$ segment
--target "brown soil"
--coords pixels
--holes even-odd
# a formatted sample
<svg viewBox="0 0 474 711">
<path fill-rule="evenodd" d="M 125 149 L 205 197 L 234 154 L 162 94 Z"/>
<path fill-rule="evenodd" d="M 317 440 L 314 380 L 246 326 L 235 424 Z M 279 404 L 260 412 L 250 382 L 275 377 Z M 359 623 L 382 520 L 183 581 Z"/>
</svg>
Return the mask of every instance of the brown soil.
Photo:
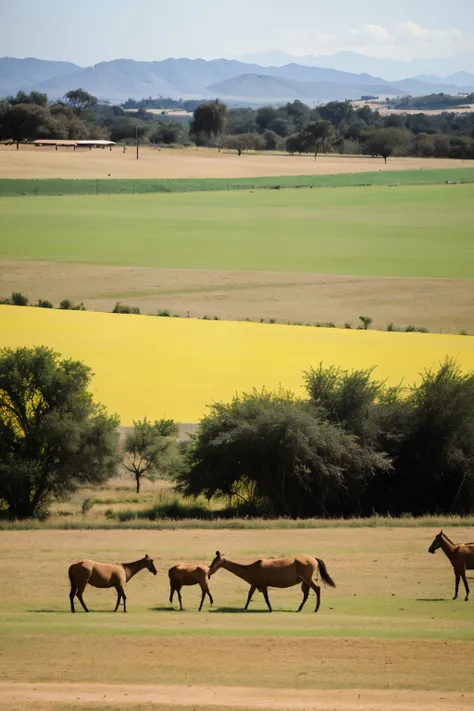
<svg viewBox="0 0 474 711">
<path fill-rule="evenodd" d="M 111 311 L 118 300 L 141 309 L 142 313 L 153 313 L 165 309 L 182 316 L 201 317 L 205 315 L 222 319 L 243 320 L 275 319 L 284 322 L 332 322 L 342 327 L 347 321 L 355 328 L 361 314 L 371 316 L 375 328 L 385 328 L 388 324 L 424 326 L 430 330 L 457 333 L 463 329 L 474 333 L 474 283 L 470 280 L 314 275 L 308 274 L 144 268 L 85 265 L 64 263 L 29 262 L 0 260 L 0 296 L 6 296 L 12 291 L 21 291 L 34 303 L 39 298 L 48 299 L 56 305 L 66 296 L 76 302 L 83 301 L 89 310 Z"/>
<path fill-rule="evenodd" d="M 312 691 L 293 689 L 274 690 L 257 688 L 192 686 L 114 685 L 90 684 L 33 684 L 0 682 L 0 707 L 8 707 L 19 702 L 28 705 L 49 702 L 76 706 L 80 703 L 101 706 L 116 704 L 125 706 L 143 704 L 178 706 L 265 709 L 305 711 L 361 711 L 406 711 L 415 709 L 419 711 L 465 711 L 474 704 L 474 694 L 451 693 L 359 690 L 336 690 Z"/>
<path fill-rule="evenodd" d="M 109 149 L 78 150 L 74 152 L 72 148 L 36 148 L 32 146 L 23 146 L 17 151 L 15 146 L 0 146 L 0 178 L 160 178 L 165 179 L 188 178 L 231 178 L 265 176 L 302 175 L 355 173 L 359 172 L 451 168 L 460 168 L 460 161 L 447 159 L 390 158 L 386 166 L 383 159 L 374 159 L 369 156 L 320 155 L 316 162 L 312 156 L 295 156 L 275 154 L 236 155 L 211 149 L 161 149 L 146 147 L 140 148 L 140 158 L 137 162 L 134 147 L 129 147 L 124 155 L 121 147 Z M 464 161 L 463 167 L 474 166 L 474 161 Z"/>
</svg>

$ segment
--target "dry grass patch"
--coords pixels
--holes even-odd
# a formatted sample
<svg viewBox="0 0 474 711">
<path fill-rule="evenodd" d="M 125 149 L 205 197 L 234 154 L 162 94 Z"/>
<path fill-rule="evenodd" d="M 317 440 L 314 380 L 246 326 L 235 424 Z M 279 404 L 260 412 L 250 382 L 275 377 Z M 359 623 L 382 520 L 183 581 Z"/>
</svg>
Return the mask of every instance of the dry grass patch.
<svg viewBox="0 0 474 711">
<path fill-rule="evenodd" d="M 355 328 L 361 314 L 373 318 L 373 328 L 385 329 L 388 324 L 424 326 L 431 332 L 458 333 L 463 330 L 474 334 L 474 285 L 472 280 L 343 276 L 308 274 L 151 268 L 103 266 L 63 263 L 15 261 L 3 260 L 0 264 L 0 297 L 15 291 L 25 293 L 33 304 L 40 298 L 49 300 L 57 305 L 66 297 L 77 303 L 84 302 L 89 310 L 112 311 L 118 300 L 141 309 L 142 313 L 155 314 L 163 310 L 182 316 L 201 317 L 205 315 L 227 320 L 276 320 L 283 323 L 332 322 L 341 327 L 348 321 Z"/>
<path fill-rule="evenodd" d="M 196 148 L 178 149 L 164 149 L 141 147 L 138 161 L 133 147 L 128 147 L 125 154 L 120 146 L 109 150 L 83 150 L 44 148 L 23 146 L 17 151 L 15 146 L 0 146 L 0 178 L 157 178 L 173 179 L 184 178 L 229 178 L 295 175 L 321 175 L 381 171 L 459 168 L 459 161 L 448 159 L 390 158 L 387 165 L 380 159 L 363 156 L 320 155 L 316 162 L 312 156 L 293 156 L 282 154 L 262 154 L 238 156 L 234 154 L 220 153 L 215 149 Z M 463 167 L 474 166 L 474 161 L 464 161 Z"/>
</svg>

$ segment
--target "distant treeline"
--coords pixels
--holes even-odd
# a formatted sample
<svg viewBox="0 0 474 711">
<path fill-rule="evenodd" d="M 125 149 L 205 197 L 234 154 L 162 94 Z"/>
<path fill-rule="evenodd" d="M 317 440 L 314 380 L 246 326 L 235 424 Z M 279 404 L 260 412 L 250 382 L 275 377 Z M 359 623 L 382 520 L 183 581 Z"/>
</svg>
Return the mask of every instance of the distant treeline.
<svg viewBox="0 0 474 711">
<path fill-rule="evenodd" d="M 434 94 L 422 96 L 415 96 L 399 97 L 387 101 L 387 107 L 402 110 L 418 110 L 422 111 L 429 110 L 434 110 L 449 111 L 449 109 L 462 107 L 474 104 L 474 93 L 467 95 L 458 95 L 454 96 L 443 93 Z"/>
<path fill-rule="evenodd" d="M 291 153 L 304 153 L 337 152 L 387 157 L 394 155 L 464 159 L 474 159 L 474 113 L 459 114 L 444 112 L 438 115 L 417 114 L 384 116 L 367 105 L 356 108 L 348 101 L 334 101 L 314 109 L 297 100 L 280 107 L 266 106 L 258 108 L 229 108 L 219 101 L 193 102 L 164 99 L 145 99 L 141 102 L 128 101 L 123 107 L 97 103 L 97 99 L 80 89 L 67 92 L 62 101 L 49 104 L 46 95 L 39 92 L 19 93 L 0 102 L 0 140 L 29 141 L 39 138 L 67 139 L 106 138 L 116 142 L 136 142 L 160 145 L 186 145 L 213 146 L 236 151 L 239 155 L 250 150 L 286 150 Z M 158 104 L 164 111 L 171 108 L 194 109 L 194 120 L 147 112 L 143 106 L 134 111 L 123 110 L 131 104 Z"/>
</svg>

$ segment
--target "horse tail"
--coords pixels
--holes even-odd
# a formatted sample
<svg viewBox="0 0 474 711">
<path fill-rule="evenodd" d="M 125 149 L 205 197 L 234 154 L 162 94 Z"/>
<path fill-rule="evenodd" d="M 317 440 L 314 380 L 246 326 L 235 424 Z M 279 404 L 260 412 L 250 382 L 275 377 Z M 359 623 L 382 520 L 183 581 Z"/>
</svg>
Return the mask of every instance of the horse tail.
<svg viewBox="0 0 474 711">
<path fill-rule="evenodd" d="M 326 566 L 323 560 L 316 558 L 319 565 L 319 569 L 322 581 L 327 585 L 334 588 L 337 586 L 334 581 L 329 574 Z"/>
</svg>

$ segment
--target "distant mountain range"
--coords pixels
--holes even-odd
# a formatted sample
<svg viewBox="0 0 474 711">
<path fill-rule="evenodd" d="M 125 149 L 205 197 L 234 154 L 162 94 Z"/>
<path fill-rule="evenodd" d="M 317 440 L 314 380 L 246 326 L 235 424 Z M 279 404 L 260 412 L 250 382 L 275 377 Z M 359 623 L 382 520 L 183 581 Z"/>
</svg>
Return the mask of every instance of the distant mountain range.
<svg viewBox="0 0 474 711">
<path fill-rule="evenodd" d="M 144 62 L 127 59 L 119 59 L 84 68 L 65 62 L 53 62 L 31 58 L 25 59 L 3 58 L 0 62 L 0 96 L 16 93 L 20 89 L 27 91 L 34 89 L 47 93 L 50 99 L 57 99 L 73 88 L 82 88 L 103 100 L 120 103 L 130 98 L 140 99 L 145 97 L 196 98 L 218 97 L 225 101 L 256 104 L 300 99 L 310 103 L 319 103 L 333 100 L 356 99 L 364 95 L 374 95 L 382 97 L 412 94 L 469 92 L 474 90 L 474 75 L 461 71 L 445 80 L 433 75 L 420 75 L 413 78 L 390 82 L 375 75 L 364 72 L 358 73 L 343 71 L 330 67 L 310 66 L 293 62 L 280 66 L 266 66 L 234 60 L 170 59 L 154 62 Z"/>
<path fill-rule="evenodd" d="M 297 56 L 279 51 L 272 51 L 254 54 L 250 54 L 237 58 L 241 61 L 260 64 L 266 66 L 281 66 L 291 63 L 295 63 L 358 73 L 366 73 L 377 76 L 381 76 L 387 81 L 395 81 L 425 75 L 431 76 L 436 79 L 436 83 L 453 83 L 460 86 L 472 83 L 474 70 L 474 52 L 466 53 L 438 59 L 429 59 L 419 58 L 408 61 L 374 58 L 350 51 L 342 51 L 331 55 L 307 56 Z M 457 74 L 468 75 L 464 77 L 455 78 Z"/>
</svg>

